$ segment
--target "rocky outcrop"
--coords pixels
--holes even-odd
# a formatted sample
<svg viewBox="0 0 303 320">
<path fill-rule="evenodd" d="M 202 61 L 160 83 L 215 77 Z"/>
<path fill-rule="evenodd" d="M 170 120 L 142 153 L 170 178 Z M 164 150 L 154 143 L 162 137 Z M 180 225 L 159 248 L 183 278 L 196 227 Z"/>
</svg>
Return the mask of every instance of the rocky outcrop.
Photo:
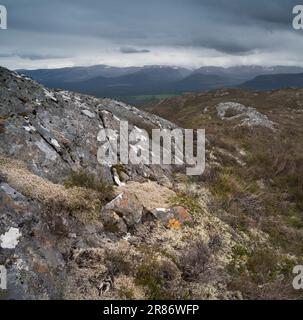
<svg viewBox="0 0 303 320">
<path fill-rule="evenodd" d="M 86 169 L 97 175 L 101 174 L 110 182 L 114 181 L 110 168 L 98 166 L 97 157 L 98 144 L 97 137 L 100 129 L 111 129 L 118 131 L 120 120 L 129 121 L 129 132 L 135 127 L 139 127 L 149 130 L 153 128 L 174 128 L 173 124 L 156 116 L 151 115 L 123 103 L 107 99 L 99 99 L 74 93 L 59 90 L 55 91 L 48 90 L 31 80 L 20 76 L 5 69 L 1 68 L 0 73 L 1 96 L 0 105 L 1 131 L 0 150 L 2 155 L 6 155 L 25 162 L 33 172 L 54 182 L 63 182 L 72 170 Z M 132 179 L 136 179 L 141 176 L 154 178 L 159 175 L 157 170 L 161 169 L 143 165 L 138 167 L 130 166 L 126 169 Z"/>
<path fill-rule="evenodd" d="M 275 130 L 273 121 L 269 120 L 267 116 L 259 112 L 254 108 L 245 106 L 239 103 L 231 102 L 227 102 L 223 103 L 219 103 L 216 107 L 217 113 L 219 118 L 223 120 L 230 120 L 228 121 L 236 120 L 240 120 L 240 124 L 237 126 L 242 126 L 253 127 L 257 126 L 267 128 L 273 130 Z"/>
<path fill-rule="evenodd" d="M 110 202 L 106 205 L 102 211 L 102 215 L 107 214 L 109 212 L 113 212 L 117 213 L 120 218 L 125 222 L 126 226 L 130 227 L 134 226 L 140 222 L 142 218 L 143 207 L 141 203 L 137 199 L 136 195 L 128 192 L 125 192 L 120 194 Z"/>
<path fill-rule="evenodd" d="M 97 161 L 98 135 L 100 129 L 111 129 L 116 133 L 122 120 L 128 120 L 131 130 L 162 128 L 176 128 L 170 122 L 127 105 L 110 99 L 101 99 L 59 90 L 49 90 L 29 79 L 0 67 L 0 265 L 7 267 L 8 279 L 8 290 L 3 297 L 10 299 L 108 299 L 168 298 L 185 299 L 190 295 L 195 298 L 207 297 L 209 293 L 204 290 L 205 280 L 217 298 L 221 295 L 214 288 L 220 287 L 226 276 L 220 272 L 227 263 L 235 237 L 230 228 L 207 211 L 205 192 L 199 189 L 204 196 L 193 200 L 177 201 L 180 190 L 175 189 L 170 166 L 130 165 L 101 166 Z M 199 273 L 202 267 L 210 270 L 204 280 L 195 284 L 190 277 Z M 210 254 L 205 246 L 211 248 L 218 237 L 216 249 Z M 189 248 L 195 248 L 191 258 L 187 258 Z M 185 260 L 192 261 L 192 266 L 183 267 Z M 226 289 L 223 296 L 234 295 Z M 206 244 L 200 247 L 193 244 L 202 242 Z M 81 172 L 76 178 L 71 174 Z"/>
</svg>

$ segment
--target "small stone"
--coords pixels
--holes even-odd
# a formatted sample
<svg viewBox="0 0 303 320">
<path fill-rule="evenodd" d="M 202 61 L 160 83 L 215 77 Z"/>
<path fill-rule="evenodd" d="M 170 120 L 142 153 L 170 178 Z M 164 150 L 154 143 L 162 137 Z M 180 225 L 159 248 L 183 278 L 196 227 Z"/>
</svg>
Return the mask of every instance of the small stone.
<svg viewBox="0 0 303 320">
<path fill-rule="evenodd" d="M 122 182 L 121 182 L 119 174 L 118 174 L 116 169 L 114 168 L 112 169 L 113 173 L 113 179 L 115 183 L 117 186 L 121 186 L 126 185 Z"/>
<path fill-rule="evenodd" d="M 88 110 L 84 109 L 85 110 L 81 110 L 81 113 L 89 117 L 90 118 L 94 118 L 95 116 L 96 115 Z"/>
<path fill-rule="evenodd" d="M 119 195 L 105 206 L 105 210 L 112 210 L 116 212 L 120 217 L 122 217 L 127 226 L 133 226 L 141 221 L 143 209 L 143 206 L 135 195 L 131 193 L 127 192 L 123 192 L 123 193 Z"/>
<path fill-rule="evenodd" d="M 192 221 L 192 217 L 189 215 L 188 210 L 183 207 L 179 206 L 175 207 L 174 207 L 171 209 L 176 220 L 177 219 L 182 224 L 183 224 L 187 222 L 191 222 Z"/>
<path fill-rule="evenodd" d="M 172 207 L 167 209 L 163 208 L 157 208 L 150 211 L 155 218 L 163 222 L 163 224 L 168 225 L 171 220 L 176 220 L 178 221 L 180 225 L 182 225 L 187 222 L 191 222 L 193 220 L 186 209 L 180 206 L 176 207 Z"/>
<path fill-rule="evenodd" d="M 130 180 L 130 178 L 125 172 L 121 171 L 119 174 L 120 179 L 122 182 L 126 182 Z"/>
<path fill-rule="evenodd" d="M 114 233 L 126 233 L 127 231 L 127 226 L 123 220 L 115 211 L 111 210 L 103 210 L 101 213 L 101 219 L 103 223 L 105 231 L 108 231 Z"/>
<path fill-rule="evenodd" d="M 173 214 L 170 209 L 160 208 L 156 208 L 150 211 L 154 217 L 158 220 L 159 220 L 165 224 L 167 224 L 171 218 L 172 219 L 174 218 Z"/>
</svg>

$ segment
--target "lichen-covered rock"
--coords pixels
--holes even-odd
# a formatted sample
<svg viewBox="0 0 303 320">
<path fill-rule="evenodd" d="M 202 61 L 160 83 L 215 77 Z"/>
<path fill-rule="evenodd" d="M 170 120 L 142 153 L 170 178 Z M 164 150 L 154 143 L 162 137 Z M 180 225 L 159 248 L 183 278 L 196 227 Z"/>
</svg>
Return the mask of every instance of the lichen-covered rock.
<svg viewBox="0 0 303 320">
<path fill-rule="evenodd" d="M 106 211 L 111 210 L 117 213 L 124 221 L 128 227 L 130 227 L 135 225 L 141 221 L 143 209 L 143 206 L 138 199 L 135 194 L 127 192 L 123 192 L 110 202 L 103 208 L 103 211 Z"/>
<path fill-rule="evenodd" d="M 141 183 L 133 181 L 129 181 L 125 186 L 120 186 L 116 191 L 117 193 L 121 193 L 125 192 L 133 194 L 144 208 L 147 212 L 158 207 L 167 208 L 171 206 L 171 199 L 176 196 L 176 193 L 172 190 L 153 181 L 148 181 Z"/>
<path fill-rule="evenodd" d="M 135 129 L 138 134 L 144 129 L 148 131 L 154 128 L 176 128 L 172 123 L 122 103 L 108 99 L 100 99 L 61 90 L 49 90 L 29 79 L 0 67 L 0 265 L 7 267 L 8 279 L 8 290 L 3 297 L 9 299 L 181 299 L 206 297 L 202 289 L 207 286 L 213 288 L 211 298 L 220 297 L 220 282 L 227 283 L 226 269 L 236 239 L 244 240 L 223 222 L 207 211 L 207 193 L 199 187 L 193 190 L 199 198 L 201 208 L 192 219 L 185 207 L 176 207 L 171 200 L 177 196 L 170 166 L 132 165 L 101 166 L 97 160 L 99 142 L 98 135 L 100 129 L 112 129 L 114 136 L 122 120 L 129 120 L 130 130 Z M 75 185 L 67 185 L 72 172 L 88 172 L 86 181 L 79 180 Z M 188 281 L 184 275 L 186 270 L 203 271 L 195 281 Z M 104 197 L 106 190 L 103 183 L 117 186 L 114 191 L 116 196 Z M 185 183 L 176 187 L 184 193 L 191 191 Z M 202 254 L 192 242 L 204 242 Z M 190 261 L 191 265 L 183 271 L 181 261 Z M 145 219 L 154 210 L 155 218 Z M 229 297 L 229 289 L 223 287 Z M 203 270 L 198 264 L 203 261 Z M 188 259 L 187 252 L 193 254 Z M 202 255 L 207 252 L 207 259 Z"/>
<path fill-rule="evenodd" d="M 183 207 L 179 206 L 171 208 L 171 209 L 174 215 L 174 218 L 180 222 L 181 224 L 188 223 L 192 221 L 192 218 L 189 213 L 187 209 Z"/>
<path fill-rule="evenodd" d="M 105 209 L 101 211 L 101 219 L 104 225 L 105 231 L 111 232 L 114 233 L 123 233 L 123 234 L 127 233 L 127 226 L 122 217 L 121 217 L 114 211 L 110 209 Z"/>
<path fill-rule="evenodd" d="M 153 216 L 164 224 L 168 224 L 170 220 L 174 218 L 174 214 L 173 214 L 172 210 L 163 208 L 154 208 L 156 209 L 152 209 L 150 212 Z"/>
<path fill-rule="evenodd" d="M 180 206 L 176 206 L 178 207 L 173 207 L 165 209 L 166 208 L 156 208 L 150 211 L 155 218 L 159 220 L 165 225 L 169 227 L 169 226 L 173 225 L 173 221 L 177 225 L 184 225 L 184 224 L 192 222 L 192 218 L 188 212 L 188 210 Z"/>
<path fill-rule="evenodd" d="M 275 130 L 274 126 L 274 122 L 270 120 L 267 116 L 261 113 L 254 108 L 245 106 L 239 103 L 231 102 L 227 102 L 223 103 L 219 103 L 216 107 L 217 113 L 219 117 L 223 120 L 230 120 L 228 121 L 236 120 L 240 120 L 239 126 L 244 126 L 251 127 L 258 126 L 267 128 L 273 130 Z"/>
<path fill-rule="evenodd" d="M 20 76 L 3 68 L 0 68 L 0 112 L 1 126 L 0 153 L 25 162 L 33 172 L 54 182 L 63 182 L 69 175 L 72 170 L 86 169 L 97 175 L 101 175 L 112 183 L 113 179 L 110 167 L 100 166 L 97 160 L 97 154 L 99 143 L 97 139 L 100 129 L 106 129 L 119 130 L 120 121 L 129 121 L 129 131 L 140 127 L 147 130 L 151 128 L 174 128 L 175 126 L 170 122 L 127 105 L 110 99 L 100 99 L 71 92 L 48 90 L 31 80 Z M 129 165 L 127 169 L 131 179 L 135 179 L 141 176 L 145 178 L 159 176 L 159 171 L 163 176 L 169 168 L 162 169 L 158 166 L 135 166 Z"/>
<path fill-rule="evenodd" d="M 97 192 L 77 187 L 66 189 L 63 184 L 73 171 L 85 171 L 102 178 L 110 184 L 114 183 L 114 171 L 110 167 L 102 166 L 96 161 L 99 144 L 97 137 L 101 128 L 117 130 L 121 120 L 128 120 L 130 128 L 143 126 L 147 128 L 176 127 L 171 123 L 119 102 L 108 99 L 100 99 L 61 90 L 49 90 L 32 80 L 0 67 L 0 247 L 0 264 L 7 266 L 9 289 L 4 298 L 21 299 L 59 299 L 65 296 L 71 285 L 65 282 L 72 278 L 66 276 L 69 268 L 68 263 L 72 248 L 80 249 L 103 246 L 108 240 L 106 234 L 110 226 L 124 235 L 129 227 L 140 222 L 143 208 L 134 195 L 125 194 L 121 202 L 113 204 L 113 210 L 104 210 L 100 216 L 100 203 Z M 137 166 L 128 165 L 125 169 L 125 173 L 118 178 L 124 181 L 146 179 L 151 176 L 157 177 L 166 173 L 168 169 L 157 166 Z"/>
</svg>

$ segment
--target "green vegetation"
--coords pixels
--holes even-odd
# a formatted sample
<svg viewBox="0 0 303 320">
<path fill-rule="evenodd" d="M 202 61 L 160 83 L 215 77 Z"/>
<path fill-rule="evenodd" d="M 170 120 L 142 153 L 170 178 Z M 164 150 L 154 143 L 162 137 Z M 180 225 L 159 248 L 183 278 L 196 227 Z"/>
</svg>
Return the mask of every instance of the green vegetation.
<svg viewBox="0 0 303 320">
<path fill-rule="evenodd" d="M 158 93 L 160 94 L 154 93 L 156 94 L 146 94 L 127 96 L 122 96 L 116 97 L 118 101 L 119 100 L 124 101 L 130 104 L 138 106 L 144 105 L 152 103 L 156 103 L 162 101 L 162 100 L 172 98 L 178 96 L 178 94 L 170 93 Z"/>
<path fill-rule="evenodd" d="M 134 300 L 135 297 L 134 290 L 133 288 L 129 288 L 126 286 L 122 286 L 124 287 L 119 288 L 118 293 L 119 297 L 123 298 L 127 300 Z"/>
<path fill-rule="evenodd" d="M 147 299 L 156 300 L 177 299 L 178 294 L 187 295 L 188 293 L 184 289 L 179 282 L 179 271 L 174 261 L 175 257 L 172 258 L 168 255 L 164 253 L 162 249 L 157 246 L 151 246 L 142 245 L 138 248 L 141 258 L 141 263 L 136 267 L 135 276 L 135 284 L 144 287 L 147 292 Z M 175 289 L 177 285 L 178 289 Z"/>
<path fill-rule="evenodd" d="M 64 182 L 64 186 L 67 188 L 80 187 L 93 190 L 97 192 L 98 193 L 100 202 L 103 203 L 112 199 L 113 197 L 113 186 L 104 181 L 102 178 L 96 178 L 95 175 L 88 173 L 84 171 L 80 171 L 78 172 L 72 172 L 68 179 Z"/>
<path fill-rule="evenodd" d="M 178 96 L 177 94 L 172 94 L 169 93 L 165 94 L 149 94 L 143 95 L 127 96 L 126 98 L 130 100 L 145 101 L 154 101 L 161 100 Z"/>
<path fill-rule="evenodd" d="M 129 260 L 129 253 L 126 251 L 119 250 L 115 251 L 114 250 L 110 250 L 105 252 L 105 264 L 110 272 L 111 274 L 116 275 L 122 274 L 126 275 L 130 275 L 131 274 L 133 270 L 133 266 L 131 264 L 132 260 Z"/>
<path fill-rule="evenodd" d="M 249 249 L 240 245 L 238 245 L 233 248 L 233 255 L 228 267 L 229 274 L 231 275 L 231 280 L 228 287 L 233 290 L 240 290 L 246 299 L 265 298 L 270 298 L 281 294 L 282 298 L 284 294 L 289 297 L 298 298 L 298 292 L 292 289 L 291 285 L 293 276 L 292 271 L 294 266 L 300 263 L 300 260 L 286 256 L 288 255 L 279 254 L 271 247 Z M 278 280 L 278 279 L 283 279 L 281 284 Z M 277 292 L 276 290 L 282 290 L 281 292 Z"/>
<path fill-rule="evenodd" d="M 104 230 L 107 232 L 114 233 L 118 233 L 120 230 L 118 225 L 116 224 L 105 222 L 104 224 L 103 222 L 104 228 Z"/>
<path fill-rule="evenodd" d="M 164 282 L 161 276 L 161 265 L 156 261 L 151 258 L 145 260 L 142 264 L 138 266 L 135 281 L 136 284 L 147 288 L 148 292 L 148 299 L 155 300 L 161 300 L 170 299 L 171 297 L 168 290 L 165 287 Z"/>
<path fill-rule="evenodd" d="M 181 206 L 187 209 L 188 211 L 193 217 L 199 215 L 203 213 L 203 209 L 202 209 L 200 204 L 198 198 L 188 195 L 187 195 L 183 193 L 179 193 L 178 195 L 169 200 L 174 206 Z"/>
<path fill-rule="evenodd" d="M 167 119 L 185 128 L 204 128 L 209 142 L 209 154 L 206 170 L 201 177 L 195 177 L 195 183 L 202 185 L 211 191 L 213 197 L 209 206 L 209 210 L 234 229 L 245 233 L 245 238 L 249 239 L 245 245 L 234 247 L 232 260 L 228 268 L 232 277 L 230 289 L 241 291 L 245 298 L 297 298 L 298 294 L 294 293 L 291 285 L 292 269 L 294 262 L 298 263 L 303 255 L 303 157 L 302 102 L 303 90 L 288 89 L 270 92 L 248 92 L 240 90 L 229 90 L 222 95 L 220 90 L 201 94 L 193 94 L 164 101 L 158 104 L 150 105 L 145 109 Z M 237 102 L 257 109 L 275 123 L 276 130 L 260 127 L 238 127 L 240 119 L 220 120 L 217 115 L 216 104 L 229 101 Z M 231 117 L 235 114 L 231 112 L 225 115 Z M 188 201 L 181 198 L 183 203 Z"/>
<path fill-rule="evenodd" d="M 232 195 L 242 191 L 243 189 L 238 179 L 231 174 L 229 173 L 222 173 L 224 174 L 219 174 L 217 181 L 211 186 L 211 190 L 214 195 L 218 197 L 225 198 Z"/>
</svg>

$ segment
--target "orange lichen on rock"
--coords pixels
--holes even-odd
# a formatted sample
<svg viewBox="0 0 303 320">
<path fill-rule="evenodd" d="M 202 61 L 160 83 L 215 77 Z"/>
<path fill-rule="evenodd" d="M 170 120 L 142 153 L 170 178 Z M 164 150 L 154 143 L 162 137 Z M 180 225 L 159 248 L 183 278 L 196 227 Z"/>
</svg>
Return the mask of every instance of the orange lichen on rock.
<svg viewBox="0 0 303 320">
<path fill-rule="evenodd" d="M 181 224 L 178 220 L 174 219 L 170 219 L 167 226 L 170 229 L 179 230 L 181 228 Z"/>
</svg>

